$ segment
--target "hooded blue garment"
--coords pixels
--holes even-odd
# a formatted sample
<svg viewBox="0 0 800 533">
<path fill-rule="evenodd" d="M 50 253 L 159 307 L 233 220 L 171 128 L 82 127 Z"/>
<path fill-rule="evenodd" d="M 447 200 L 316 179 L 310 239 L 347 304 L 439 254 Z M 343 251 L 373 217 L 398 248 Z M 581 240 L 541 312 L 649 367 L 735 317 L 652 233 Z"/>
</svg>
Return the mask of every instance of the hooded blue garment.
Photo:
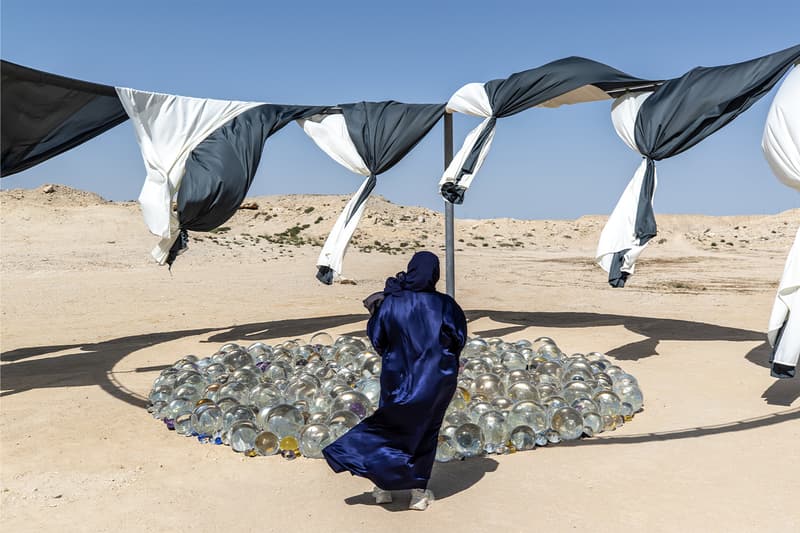
<svg viewBox="0 0 800 533">
<path fill-rule="evenodd" d="M 436 292 L 435 285 L 439 278 L 439 260 L 432 252 L 417 252 L 410 261 L 407 270 L 387 279 L 383 299 L 368 322 L 367 333 L 377 351 L 382 357 L 380 408 L 322 451 L 334 472 L 348 471 L 352 474 L 367 478 L 382 490 L 425 489 L 430 477 L 435 458 L 439 430 L 447 408 L 456 390 L 460 353 L 465 343 L 467 332 L 466 319 L 462 310 L 450 296 Z"/>
</svg>

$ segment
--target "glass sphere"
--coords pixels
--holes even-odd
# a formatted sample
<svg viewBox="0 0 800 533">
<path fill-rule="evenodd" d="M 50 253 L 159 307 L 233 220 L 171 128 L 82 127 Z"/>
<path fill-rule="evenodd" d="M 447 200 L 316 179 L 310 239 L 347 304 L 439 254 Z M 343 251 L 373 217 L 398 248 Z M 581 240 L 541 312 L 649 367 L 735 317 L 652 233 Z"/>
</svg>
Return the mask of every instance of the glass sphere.
<svg viewBox="0 0 800 533">
<path fill-rule="evenodd" d="M 571 407 L 572 407 L 582 414 L 589 412 L 597 412 L 599 408 L 593 400 L 589 399 L 580 399 L 572 403 Z"/>
<path fill-rule="evenodd" d="M 282 452 L 285 451 L 293 452 L 295 454 L 299 454 L 299 444 L 297 438 L 293 436 L 287 436 L 280 439 L 279 445 Z"/>
<path fill-rule="evenodd" d="M 521 369 L 512 370 L 504 374 L 504 381 L 507 389 L 511 384 L 518 382 L 526 382 L 530 381 L 530 375 L 527 370 Z"/>
<path fill-rule="evenodd" d="M 178 398 L 180 399 L 175 399 L 169 402 L 165 410 L 165 418 L 175 420 L 180 415 L 188 412 L 190 415 L 194 408 L 194 402 L 184 399 Z"/>
<path fill-rule="evenodd" d="M 591 430 L 591 435 L 598 434 L 603 431 L 603 421 L 600 415 L 596 412 L 584 412 L 582 414 L 584 422 L 584 432 L 587 428 Z"/>
<path fill-rule="evenodd" d="M 540 399 L 538 392 L 535 387 L 528 382 L 524 381 L 518 381 L 510 385 L 508 389 L 508 396 L 515 402 L 529 400 L 538 402 Z"/>
<path fill-rule="evenodd" d="M 218 393 L 218 398 L 233 398 L 240 404 L 246 404 L 250 402 L 248 386 L 243 383 L 234 381 L 230 381 L 221 387 Z"/>
<path fill-rule="evenodd" d="M 259 379 L 261 372 L 257 370 L 255 371 L 245 367 L 242 367 L 235 371 L 230 377 L 230 381 L 241 383 L 246 389 L 250 389 L 260 383 Z"/>
<path fill-rule="evenodd" d="M 251 422 L 255 422 L 255 414 L 250 406 L 238 405 L 223 413 L 223 425 L 222 429 L 224 433 L 229 433 L 233 425 L 237 422 L 244 421 Z"/>
<path fill-rule="evenodd" d="M 481 428 L 477 425 L 472 423 L 467 423 L 458 427 L 455 433 L 455 438 L 456 448 L 459 454 L 465 457 L 469 457 L 479 455 L 483 449 L 483 436 Z"/>
<path fill-rule="evenodd" d="M 448 425 L 443 427 L 440 431 L 440 435 L 445 435 L 453 439 L 455 438 L 455 433 L 458 428 L 458 426 L 450 425 Z"/>
<path fill-rule="evenodd" d="M 220 398 L 217 402 L 216 401 L 217 405 L 223 413 L 223 414 L 235 407 L 241 405 L 238 401 L 232 398 Z"/>
<path fill-rule="evenodd" d="M 246 421 L 240 421 L 232 424 L 229 435 L 229 440 L 231 447 L 235 452 L 243 453 L 255 448 L 255 442 L 258 431 L 254 423 Z"/>
<path fill-rule="evenodd" d="M 482 395 L 489 399 L 491 399 L 497 396 L 501 396 L 505 394 L 505 388 L 501 378 L 496 374 L 488 373 L 486 374 L 482 374 L 476 377 L 472 385 L 472 389 L 470 391 L 473 395 L 478 394 Z"/>
<path fill-rule="evenodd" d="M 462 371 L 465 376 L 474 379 L 480 375 L 486 374 L 490 370 L 490 366 L 480 359 L 469 359 L 464 365 Z"/>
<path fill-rule="evenodd" d="M 457 454 L 456 445 L 453 438 L 449 436 L 439 434 L 437 442 L 437 448 L 435 458 L 436 462 L 449 462 L 456 459 Z"/>
<path fill-rule="evenodd" d="M 484 450 L 488 453 L 494 453 L 500 445 L 506 444 L 507 436 L 507 426 L 504 415 L 499 411 L 494 410 L 482 414 L 476 424 L 480 427 L 484 437 Z"/>
<path fill-rule="evenodd" d="M 539 433 L 544 432 L 547 428 L 547 416 L 543 407 L 532 401 L 523 401 L 515 404 L 510 411 L 508 415 L 508 422 L 510 427 L 527 426 L 533 429 L 535 433 Z"/>
<path fill-rule="evenodd" d="M 506 397 L 500 396 L 495 398 L 491 401 L 491 405 L 498 410 L 505 413 L 511 409 L 515 402 Z"/>
<path fill-rule="evenodd" d="M 595 403 L 598 405 L 598 411 L 601 416 L 615 416 L 621 412 L 621 402 L 619 397 L 614 392 L 608 391 L 603 391 L 596 394 L 594 398 Z"/>
<path fill-rule="evenodd" d="M 162 385 L 153 388 L 150 393 L 148 399 L 150 403 L 154 403 L 160 401 L 167 402 L 173 400 L 173 387 L 168 385 Z"/>
<path fill-rule="evenodd" d="M 563 388 L 562 395 L 567 402 L 571 405 L 580 400 L 587 399 L 591 400 L 594 395 L 594 389 L 588 384 L 581 381 L 573 381 L 566 384 Z"/>
<path fill-rule="evenodd" d="M 183 411 L 178 414 L 174 419 L 173 425 L 174 429 L 178 434 L 186 436 L 191 435 L 192 431 L 192 427 L 191 423 L 192 413 Z"/>
<path fill-rule="evenodd" d="M 584 426 L 583 418 L 578 411 L 570 407 L 562 407 L 553 412 L 551 424 L 553 430 L 557 432 L 562 440 L 574 440 L 578 438 L 582 435 Z"/>
<path fill-rule="evenodd" d="M 261 431 L 256 437 L 254 445 L 255 448 L 259 454 L 267 456 L 277 454 L 280 448 L 278 436 L 268 431 Z"/>
<path fill-rule="evenodd" d="M 461 410 L 456 410 L 448 413 L 446 415 L 443 423 L 448 425 L 459 426 L 471 422 L 472 420 L 468 412 Z"/>
<path fill-rule="evenodd" d="M 632 412 L 631 414 L 639 411 L 643 406 L 643 396 L 641 391 L 638 386 L 629 382 L 628 383 L 615 385 L 615 392 L 623 403 L 630 404 Z"/>
<path fill-rule="evenodd" d="M 222 412 L 219 407 L 212 403 L 197 406 L 192 414 L 191 422 L 192 430 L 200 435 L 212 435 L 222 429 Z"/>
<path fill-rule="evenodd" d="M 324 346 L 328 346 L 333 345 L 334 341 L 331 335 L 326 332 L 322 331 L 312 335 L 309 341 L 309 344 L 314 345 Z"/>
<path fill-rule="evenodd" d="M 272 406 L 265 406 L 260 409 L 256 415 L 255 419 L 255 423 L 258 428 L 263 431 L 268 429 L 268 424 L 269 414 L 272 409 Z"/>
<path fill-rule="evenodd" d="M 518 426 L 511 431 L 510 437 L 510 441 L 518 451 L 523 451 L 533 449 L 535 446 L 535 433 L 532 428 L 522 425 L 524 426 Z"/>
<path fill-rule="evenodd" d="M 328 426 L 333 440 L 337 439 L 358 424 L 360 420 L 356 414 L 349 410 L 341 410 L 332 412 L 328 421 Z"/>
<path fill-rule="evenodd" d="M 321 411 L 317 412 L 310 413 L 307 422 L 307 424 L 311 425 L 316 424 L 327 424 L 328 419 L 329 415 L 327 411 Z"/>
<path fill-rule="evenodd" d="M 355 389 L 367 397 L 371 404 L 377 405 L 380 399 L 380 381 L 376 378 L 362 378 L 356 382 Z"/>
<path fill-rule="evenodd" d="M 274 406 L 283 402 L 283 398 L 281 393 L 271 385 L 265 383 L 261 383 L 253 387 L 249 392 L 249 402 L 259 409 L 266 407 Z"/>
<path fill-rule="evenodd" d="M 315 458 L 323 458 L 322 449 L 332 442 L 332 438 L 331 433 L 327 426 L 323 424 L 312 424 L 305 427 L 300 433 L 299 448 L 302 455 L 306 457 Z"/>
<path fill-rule="evenodd" d="M 361 420 L 372 412 L 372 406 L 367 396 L 355 390 L 348 391 L 340 393 L 334 400 L 331 406 L 331 411 L 349 410 L 357 415 Z"/>
<path fill-rule="evenodd" d="M 469 415 L 472 422 L 477 423 L 478 419 L 485 413 L 494 410 L 494 407 L 489 402 L 477 400 L 472 402 L 469 407 Z"/>
<path fill-rule="evenodd" d="M 301 401 L 312 402 L 319 393 L 317 386 L 309 379 L 293 379 L 289 384 L 284 393 L 285 398 L 290 402 Z"/>
<path fill-rule="evenodd" d="M 305 421 L 303 415 L 296 407 L 286 404 L 280 404 L 270 409 L 267 419 L 267 429 L 276 435 L 281 439 L 288 436 L 297 436 Z"/>
<path fill-rule="evenodd" d="M 502 364 L 504 368 L 510 371 L 517 370 L 526 370 L 527 363 L 525 359 L 522 355 L 515 351 L 507 351 L 502 354 Z"/>
</svg>

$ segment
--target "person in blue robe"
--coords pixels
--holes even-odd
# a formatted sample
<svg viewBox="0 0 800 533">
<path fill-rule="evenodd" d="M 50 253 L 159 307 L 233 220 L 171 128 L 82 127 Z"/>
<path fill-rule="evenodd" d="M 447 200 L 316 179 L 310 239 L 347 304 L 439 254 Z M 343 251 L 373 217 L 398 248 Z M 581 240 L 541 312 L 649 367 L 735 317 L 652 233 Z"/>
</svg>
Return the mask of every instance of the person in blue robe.
<svg viewBox="0 0 800 533">
<path fill-rule="evenodd" d="M 435 458 L 439 430 L 447 408 L 456 390 L 459 367 L 459 357 L 467 337 L 466 317 L 454 298 L 436 291 L 435 286 L 439 278 L 439 259 L 432 252 L 418 252 L 411 258 L 406 271 L 387 279 L 384 291 L 370 296 L 364 303 L 372 314 L 367 326 L 367 333 L 377 353 L 382 356 L 381 395 L 378 409 L 337 440 L 323 449 L 323 455 L 332 469 L 337 473 L 345 471 L 370 479 L 376 486 L 372 493 L 378 503 L 392 502 L 391 491 L 411 489 L 411 509 L 424 510 L 433 500 L 433 494 L 427 488 Z"/>
</svg>

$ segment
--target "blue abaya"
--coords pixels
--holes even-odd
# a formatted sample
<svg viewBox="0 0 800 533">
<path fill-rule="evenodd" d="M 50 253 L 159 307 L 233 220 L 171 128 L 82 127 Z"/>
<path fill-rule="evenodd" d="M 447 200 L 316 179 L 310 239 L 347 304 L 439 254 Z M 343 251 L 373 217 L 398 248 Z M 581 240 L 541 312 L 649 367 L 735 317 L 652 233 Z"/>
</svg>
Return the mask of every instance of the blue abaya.
<svg viewBox="0 0 800 533">
<path fill-rule="evenodd" d="M 466 321 L 463 311 L 451 297 L 434 291 L 439 275 L 438 257 L 429 252 L 419 252 L 412 258 L 407 271 L 387 280 L 383 301 L 368 322 L 367 332 L 377 352 L 382 356 L 380 408 L 322 451 L 324 456 L 335 473 L 346 471 L 369 479 L 382 490 L 425 489 L 430 477 L 436 453 L 438 433 L 446 410 L 456 389 L 459 364 L 458 359 L 466 339 Z"/>
</svg>

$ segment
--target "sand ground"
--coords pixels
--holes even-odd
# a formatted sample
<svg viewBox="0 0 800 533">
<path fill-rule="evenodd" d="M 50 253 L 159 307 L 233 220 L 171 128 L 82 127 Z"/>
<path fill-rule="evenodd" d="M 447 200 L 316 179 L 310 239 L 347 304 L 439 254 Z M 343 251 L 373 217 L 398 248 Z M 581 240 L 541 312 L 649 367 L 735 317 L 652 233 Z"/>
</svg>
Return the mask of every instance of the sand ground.
<svg viewBox="0 0 800 533">
<path fill-rule="evenodd" d="M 415 248 L 439 249 L 442 219 L 434 212 L 373 200 L 346 261 L 346 277 L 356 283 L 323 286 L 314 279 L 314 259 L 344 198 L 298 196 L 255 199 L 259 208 L 239 211 L 224 230 L 195 241 L 170 272 L 150 262 L 146 254 L 153 244 L 135 204 L 109 203 L 88 193 L 56 187 L 54 191 L 5 191 L 0 193 L 1 309 L 0 422 L 0 525 L 4 531 L 359 531 L 800 531 L 800 380 L 777 381 L 769 377 L 764 330 L 800 210 L 768 216 L 740 217 L 659 216 L 660 232 L 626 289 L 611 289 L 591 260 L 604 217 L 584 217 L 575 221 L 458 221 L 457 298 L 468 313 L 471 333 L 513 339 L 550 335 L 567 352 L 603 351 L 638 378 L 645 395 L 645 410 L 622 428 L 596 438 L 519 453 L 437 465 L 431 484 L 439 500 L 425 513 L 404 511 L 406 494 L 385 508 L 371 504 L 366 480 L 332 473 L 320 459 L 247 458 L 222 446 L 205 445 L 169 432 L 145 412 L 145 398 L 159 370 L 185 354 L 210 355 L 224 342 L 270 342 L 324 332 L 362 332 L 367 318 L 360 299 L 381 287 L 383 278 L 401 269 Z"/>
</svg>

